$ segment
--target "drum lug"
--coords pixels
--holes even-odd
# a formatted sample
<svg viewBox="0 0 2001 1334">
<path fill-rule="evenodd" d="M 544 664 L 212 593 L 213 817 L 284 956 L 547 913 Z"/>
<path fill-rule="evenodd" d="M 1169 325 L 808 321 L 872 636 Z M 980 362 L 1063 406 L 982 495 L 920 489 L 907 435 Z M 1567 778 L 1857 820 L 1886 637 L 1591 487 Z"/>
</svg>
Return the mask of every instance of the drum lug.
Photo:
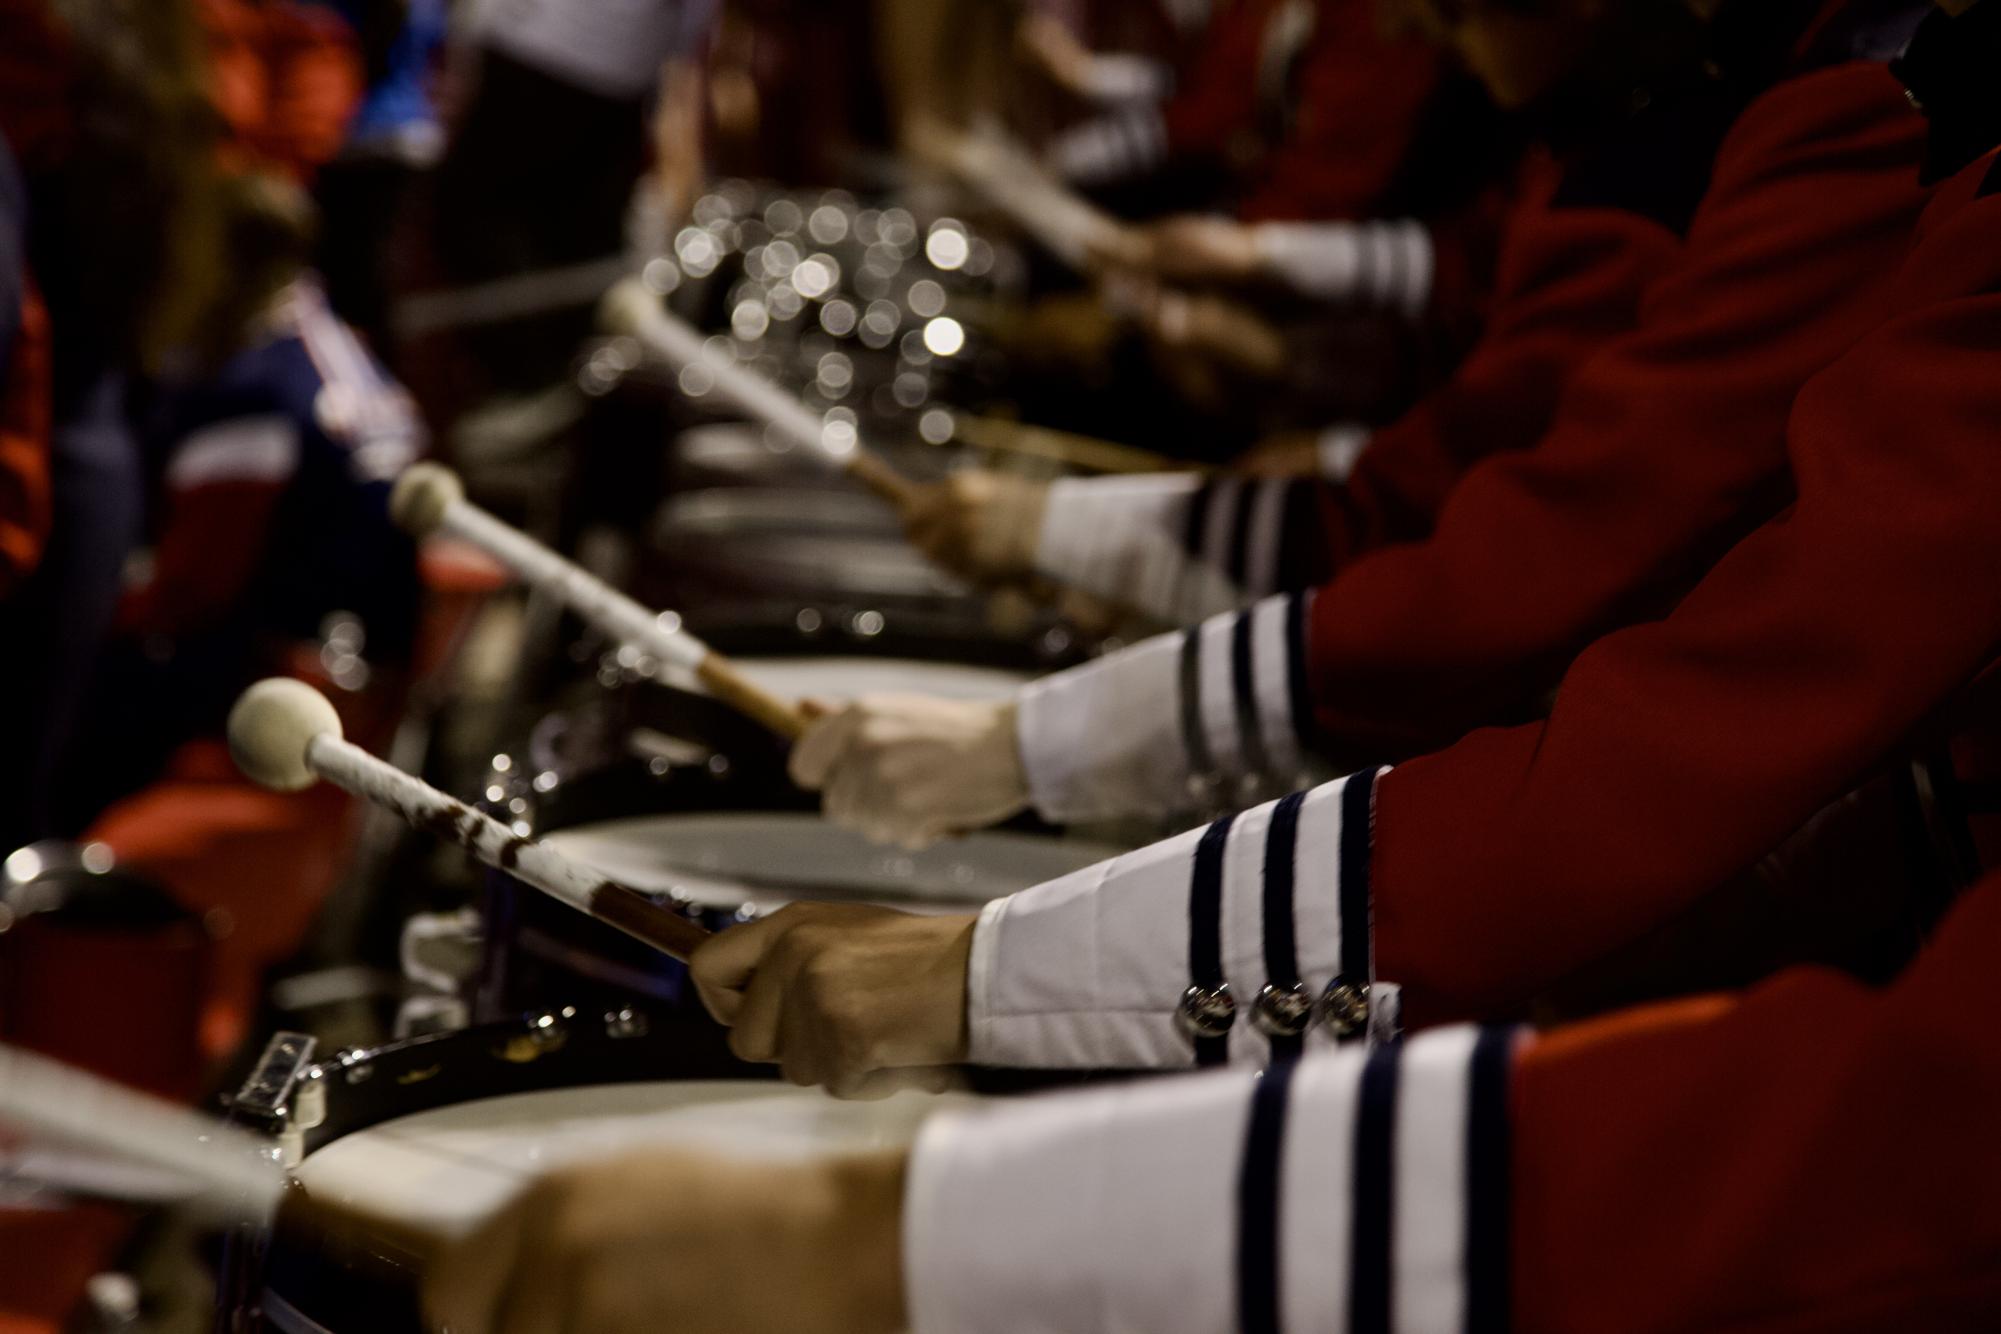
<svg viewBox="0 0 2001 1334">
<path fill-rule="evenodd" d="M 648 1035 L 650 1025 L 646 1015 L 629 1007 L 623 1007 L 605 1014 L 605 1029 L 607 1036 L 614 1040 L 626 1040 L 642 1038 Z"/>
<path fill-rule="evenodd" d="M 297 1169 L 304 1156 L 304 1140 L 306 1133 L 324 1124 L 326 1113 L 326 1089 L 322 1068 L 315 1066 L 304 1074 L 296 1086 L 291 1103 L 290 1113 L 278 1138 L 278 1144 L 281 1164 L 289 1170 Z"/>
<path fill-rule="evenodd" d="M 307 1034 L 280 1032 L 270 1039 L 253 1070 L 235 1095 L 228 1100 L 232 1119 L 252 1125 L 268 1134 L 276 1135 L 283 1132 L 291 1115 L 295 1092 L 311 1068 L 316 1040 Z"/>
</svg>

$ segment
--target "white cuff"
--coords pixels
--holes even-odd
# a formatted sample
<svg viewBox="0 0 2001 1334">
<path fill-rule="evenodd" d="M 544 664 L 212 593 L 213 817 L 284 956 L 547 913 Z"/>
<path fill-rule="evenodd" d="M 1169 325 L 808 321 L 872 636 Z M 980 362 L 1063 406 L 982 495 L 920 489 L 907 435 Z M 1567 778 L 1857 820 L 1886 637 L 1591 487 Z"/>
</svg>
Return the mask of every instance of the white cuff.
<svg viewBox="0 0 2001 1334">
<path fill-rule="evenodd" d="M 1253 229 L 1266 271 L 1303 295 L 1328 301 L 1369 305 L 1397 311 L 1412 319 L 1423 313 L 1431 297 L 1435 258 L 1429 230 L 1413 219 L 1390 222 L 1264 223 Z"/>
<path fill-rule="evenodd" d="M 1065 823 L 1135 816 L 1161 817 L 1210 807 L 1242 805 L 1267 792 L 1297 787 L 1311 774 L 1312 711 L 1307 682 L 1306 633 L 1312 594 L 1268 598 L 1243 610 L 1212 618 L 1186 631 L 1152 638 L 1107 657 L 1031 683 L 1018 696 L 1018 740 L 1031 801 L 1045 819 Z"/>
<path fill-rule="evenodd" d="M 970 1060 L 975 1064 L 1040 1068 L 1180 1068 L 1205 1060 L 1263 1062 L 1277 1046 L 1261 1008 L 1268 984 L 1312 1000 L 1342 996 L 1362 1010 L 1344 1015 L 1322 1002 L 1293 1036 L 1307 1047 L 1361 1038 L 1373 976 L 1369 894 L 1370 825 L 1375 773 L 1364 773 L 1265 805 L 995 902 L 984 911 L 974 935 L 967 1001 Z M 1182 1008 L 1192 987 L 1217 982 L 1225 986 L 1236 1004 L 1236 1019 L 1206 1052 L 1183 1023 Z M 1205 940 L 1221 971 L 1213 980 L 1195 976 Z"/>
<path fill-rule="evenodd" d="M 1057 480 L 1049 488 L 1035 561 L 1040 572 L 1081 591 L 1177 624 L 1185 624 L 1240 606 L 1247 597 L 1221 566 L 1208 564 L 1183 545 L 1191 524 L 1191 506 L 1209 503 L 1210 492 L 1197 474 Z"/>
<path fill-rule="evenodd" d="M 1166 160 L 1168 151 L 1165 122 L 1158 108 L 1149 106 L 1090 120 L 1058 135 L 1046 150 L 1046 162 L 1060 176 L 1072 184 L 1087 187 L 1114 183 L 1138 177 Z"/>
<path fill-rule="evenodd" d="M 1087 72 L 1085 95 L 1099 104 L 1111 106 L 1134 103 L 1159 103 L 1172 93 L 1175 79 L 1172 67 L 1166 62 L 1128 53 L 1105 53 L 1092 56 Z"/>
<path fill-rule="evenodd" d="M 1320 477 L 1327 482 L 1339 484 L 1347 481 L 1372 438 L 1369 428 L 1345 422 L 1325 429 L 1315 438 Z"/>
<path fill-rule="evenodd" d="M 906 1293 L 912 1334 L 1213 1334 L 1217 1331 L 1380 1329 L 1452 1331 L 1507 1327 L 1510 1145 L 1506 1086 L 1519 1039 L 1510 1030 L 1458 1028 L 1428 1034 L 1405 1045 L 1315 1054 L 1260 1074 L 1244 1071 L 1156 1080 L 1025 1100 L 989 1111 L 942 1115 L 926 1124 L 910 1157 L 903 1226 Z"/>
</svg>

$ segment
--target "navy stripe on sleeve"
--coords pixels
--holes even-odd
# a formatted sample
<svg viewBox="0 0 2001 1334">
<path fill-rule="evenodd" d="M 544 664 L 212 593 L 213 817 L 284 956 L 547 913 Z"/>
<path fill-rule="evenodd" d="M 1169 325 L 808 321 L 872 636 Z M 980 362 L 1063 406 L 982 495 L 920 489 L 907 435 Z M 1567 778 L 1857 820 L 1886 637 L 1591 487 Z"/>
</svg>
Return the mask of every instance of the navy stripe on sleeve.
<svg viewBox="0 0 2001 1334">
<path fill-rule="evenodd" d="M 1239 1189 L 1239 1212 L 1237 1273 L 1240 1334 L 1281 1334 L 1282 1235 L 1282 1166 L 1285 1130 L 1288 1117 L 1293 1063 L 1284 1061 L 1261 1073 L 1254 1088 Z"/>
</svg>

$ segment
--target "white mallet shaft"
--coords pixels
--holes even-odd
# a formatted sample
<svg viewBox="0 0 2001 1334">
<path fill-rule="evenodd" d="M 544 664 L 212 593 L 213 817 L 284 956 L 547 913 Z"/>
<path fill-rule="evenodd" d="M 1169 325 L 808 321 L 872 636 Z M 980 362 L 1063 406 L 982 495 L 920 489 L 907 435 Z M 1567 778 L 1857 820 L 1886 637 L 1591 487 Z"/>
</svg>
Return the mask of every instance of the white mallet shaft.
<svg viewBox="0 0 2001 1334">
<path fill-rule="evenodd" d="M 185 1184 L 188 1198 L 233 1220 L 261 1223 L 269 1219 L 289 1185 L 268 1144 L 250 1133 L 31 1052 L 0 1045 L 0 1124 L 35 1138 L 46 1138 L 120 1162 L 153 1170 Z M 118 1174 L 108 1172 L 102 1180 L 114 1184 Z"/>
<path fill-rule="evenodd" d="M 528 536 L 464 499 L 462 485 L 454 474 L 437 464 L 421 463 L 406 470 L 392 494 L 391 511 L 400 526 L 420 537 L 438 531 L 478 548 L 508 567 L 518 578 L 563 603 L 592 625 L 618 640 L 694 673 L 720 699 L 784 738 L 795 739 L 805 731 L 806 721 L 796 706 L 761 688 L 697 638 Z"/>
<path fill-rule="evenodd" d="M 303 682 L 280 678 L 257 683 L 238 700 L 229 720 L 230 748 L 240 769 L 255 782 L 282 791 L 298 791 L 320 778 L 399 815 L 416 828 L 460 845 L 482 862 L 673 957 L 685 960 L 710 935 L 702 927 L 637 891 L 614 882 L 534 840 L 517 836 L 506 826 L 344 740 L 337 714 L 326 699 Z"/>
<path fill-rule="evenodd" d="M 696 367 L 709 375 L 719 398 L 766 426 L 794 447 L 805 449 L 840 468 L 898 508 L 905 509 L 915 498 L 915 485 L 862 444 L 835 448 L 826 440 L 824 420 L 787 391 L 710 346 L 703 333 L 667 310 L 657 295 L 636 279 L 626 279 L 609 290 L 602 308 L 606 325 L 635 337 L 665 361 L 678 368 Z"/>
<path fill-rule="evenodd" d="M 1080 197 L 1017 143 L 997 133 L 970 134 L 935 124 L 920 125 L 915 146 L 920 155 L 958 176 L 969 187 L 1074 270 L 1082 271 L 1091 267 L 1094 253 L 1116 251 L 1126 230 L 1115 218 Z"/>
</svg>

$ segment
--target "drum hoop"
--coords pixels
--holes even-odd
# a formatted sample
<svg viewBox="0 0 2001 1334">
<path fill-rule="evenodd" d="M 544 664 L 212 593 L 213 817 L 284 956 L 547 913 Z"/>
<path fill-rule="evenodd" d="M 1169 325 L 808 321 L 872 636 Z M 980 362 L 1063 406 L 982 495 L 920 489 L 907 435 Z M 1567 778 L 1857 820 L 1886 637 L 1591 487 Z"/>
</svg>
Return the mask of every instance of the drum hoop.
<svg viewBox="0 0 2001 1334">
<path fill-rule="evenodd" d="M 677 1003 L 683 998 L 679 986 L 662 978 L 570 946 L 532 926 L 519 929 L 515 939 L 525 952 L 546 962 L 558 964 L 595 981 L 630 990 L 666 1003 Z"/>
<path fill-rule="evenodd" d="M 258 1308 L 264 1319 L 281 1334 L 338 1334 L 338 1332 L 314 1320 L 273 1289 L 266 1287 L 259 1293 Z"/>
</svg>

